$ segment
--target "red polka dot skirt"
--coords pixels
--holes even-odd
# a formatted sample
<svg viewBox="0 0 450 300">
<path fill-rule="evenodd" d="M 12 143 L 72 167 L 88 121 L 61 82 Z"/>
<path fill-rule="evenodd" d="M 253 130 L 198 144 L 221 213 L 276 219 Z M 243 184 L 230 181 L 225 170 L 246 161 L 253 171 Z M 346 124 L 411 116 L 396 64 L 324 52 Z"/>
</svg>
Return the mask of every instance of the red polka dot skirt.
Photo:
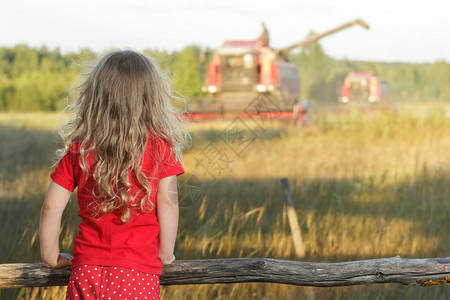
<svg viewBox="0 0 450 300">
<path fill-rule="evenodd" d="M 160 299 L 160 289 L 159 276 L 136 271 L 137 270 L 120 267 L 105 267 L 93 265 L 82 265 L 74 268 L 69 279 L 67 290 L 66 299 L 156 299 Z"/>
</svg>

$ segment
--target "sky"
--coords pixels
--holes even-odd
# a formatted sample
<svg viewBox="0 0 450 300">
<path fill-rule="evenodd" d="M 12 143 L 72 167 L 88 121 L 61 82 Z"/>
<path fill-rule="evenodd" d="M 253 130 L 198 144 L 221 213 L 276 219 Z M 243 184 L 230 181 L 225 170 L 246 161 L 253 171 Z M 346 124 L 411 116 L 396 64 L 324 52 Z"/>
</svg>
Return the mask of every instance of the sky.
<svg viewBox="0 0 450 300">
<path fill-rule="evenodd" d="M 433 62 L 440 60 L 450 61 L 450 1 L 440 0 L 417 1 L 383 0 L 372 1 L 352 0 L 327 0 L 255 1 L 233 0 L 221 1 L 191 0 L 187 1 L 179 0 L 154 1 L 150 0 L 31 0 L 0 0 L 0 46 L 13 46 L 19 43 L 37 47 L 45 45 L 51 49 L 58 47 L 64 52 L 77 51 L 81 48 L 89 48 L 97 52 L 115 48 L 129 48 L 140 50 L 148 48 L 171 51 L 183 49 L 186 45 L 197 45 L 214 49 L 220 47 L 225 40 L 254 40 L 261 34 L 261 22 L 265 22 L 270 35 L 270 47 L 282 48 L 303 40 L 312 31 L 320 33 L 359 18 L 369 24 L 370 31 L 356 25 L 319 41 L 327 54 L 338 59 L 395 62 Z"/>
</svg>

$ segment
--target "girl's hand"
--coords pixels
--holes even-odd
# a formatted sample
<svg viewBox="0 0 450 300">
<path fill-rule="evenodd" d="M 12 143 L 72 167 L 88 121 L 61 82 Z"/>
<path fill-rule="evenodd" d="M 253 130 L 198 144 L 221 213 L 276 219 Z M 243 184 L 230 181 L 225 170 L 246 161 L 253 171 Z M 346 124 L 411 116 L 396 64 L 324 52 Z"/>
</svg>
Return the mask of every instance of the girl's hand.
<svg viewBox="0 0 450 300">
<path fill-rule="evenodd" d="M 46 263 L 44 263 L 44 266 L 50 268 L 64 268 L 71 265 L 73 257 L 69 254 L 65 253 L 60 253 L 58 256 L 56 263 L 52 264 Z"/>
<path fill-rule="evenodd" d="M 168 265 L 174 262 L 172 261 L 175 261 L 175 257 L 174 254 L 167 255 L 160 251 L 159 256 L 163 265 Z"/>
<path fill-rule="evenodd" d="M 71 266 L 72 261 L 73 257 L 69 254 L 65 253 L 60 253 L 58 257 L 57 265 L 56 268 L 65 268 L 63 267 Z"/>
</svg>

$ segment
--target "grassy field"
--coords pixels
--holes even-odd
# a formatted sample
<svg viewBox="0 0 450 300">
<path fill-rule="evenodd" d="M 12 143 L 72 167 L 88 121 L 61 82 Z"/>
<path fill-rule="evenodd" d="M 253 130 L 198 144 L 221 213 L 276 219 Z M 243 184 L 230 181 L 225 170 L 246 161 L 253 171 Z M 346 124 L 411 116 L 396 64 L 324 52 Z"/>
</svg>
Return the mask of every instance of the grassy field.
<svg viewBox="0 0 450 300">
<path fill-rule="evenodd" d="M 285 210 L 280 178 L 285 177 L 289 180 L 306 247 L 306 261 L 333 262 L 394 256 L 411 257 L 450 257 L 450 130 L 450 118 L 444 105 L 430 104 L 426 105 L 402 105 L 396 111 L 366 112 L 350 111 L 344 114 L 332 114 L 316 110 L 309 128 L 293 128 L 276 123 L 257 120 L 233 120 L 189 125 L 194 144 L 184 157 L 187 174 L 179 178 L 182 198 L 179 233 L 176 252 L 177 259 L 241 257 L 267 257 L 283 259 L 296 259 Z M 52 154 L 59 143 L 54 130 L 60 122 L 60 114 L 41 113 L 37 114 L 0 114 L 0 263 L 15 262 L 39 262 L 39 253 L 37 232 L 40 208 L 49 179 Z M 391 284 L 336 288 L 307 288 L 273 284 L 250 283 L 242 284 L 161 287 L 162 299 L 446 299 L 450 292 L 449 286 L 418 288 Z M 63 299 L 65 287 L 41 289 L 0 290 L 0 299 Z M 78 223 L 76 198 L 74 197 L 64 215 L 61 237 L 62 250 L 70 252 Z M 202 193 L 190 198 L 183 182 L 192 175 Z M 205 167 L 213 152 L 215 160 Z"/>
</svg>

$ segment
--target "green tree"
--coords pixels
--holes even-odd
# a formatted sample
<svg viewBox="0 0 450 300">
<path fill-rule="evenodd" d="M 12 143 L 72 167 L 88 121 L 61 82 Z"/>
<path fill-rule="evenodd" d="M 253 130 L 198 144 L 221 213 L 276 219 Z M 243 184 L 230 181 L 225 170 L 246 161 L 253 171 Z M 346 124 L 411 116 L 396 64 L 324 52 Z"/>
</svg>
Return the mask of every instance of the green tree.
<svg viewBox="0 0 450 300">
<path fill-rule="evenodd" d="M 202 85 L 200 73 L 201 71 L 199 62 L 199 58 L 201 51 L 199 47 L 195 46 L 188 46 L 183 49 L 176 57 L 171 69 L 172 76 L 174 84 L 174 88 L 183 96 L 189 99 L 199 97 L 201 94 L 201 87 Z"/>
</svg>

